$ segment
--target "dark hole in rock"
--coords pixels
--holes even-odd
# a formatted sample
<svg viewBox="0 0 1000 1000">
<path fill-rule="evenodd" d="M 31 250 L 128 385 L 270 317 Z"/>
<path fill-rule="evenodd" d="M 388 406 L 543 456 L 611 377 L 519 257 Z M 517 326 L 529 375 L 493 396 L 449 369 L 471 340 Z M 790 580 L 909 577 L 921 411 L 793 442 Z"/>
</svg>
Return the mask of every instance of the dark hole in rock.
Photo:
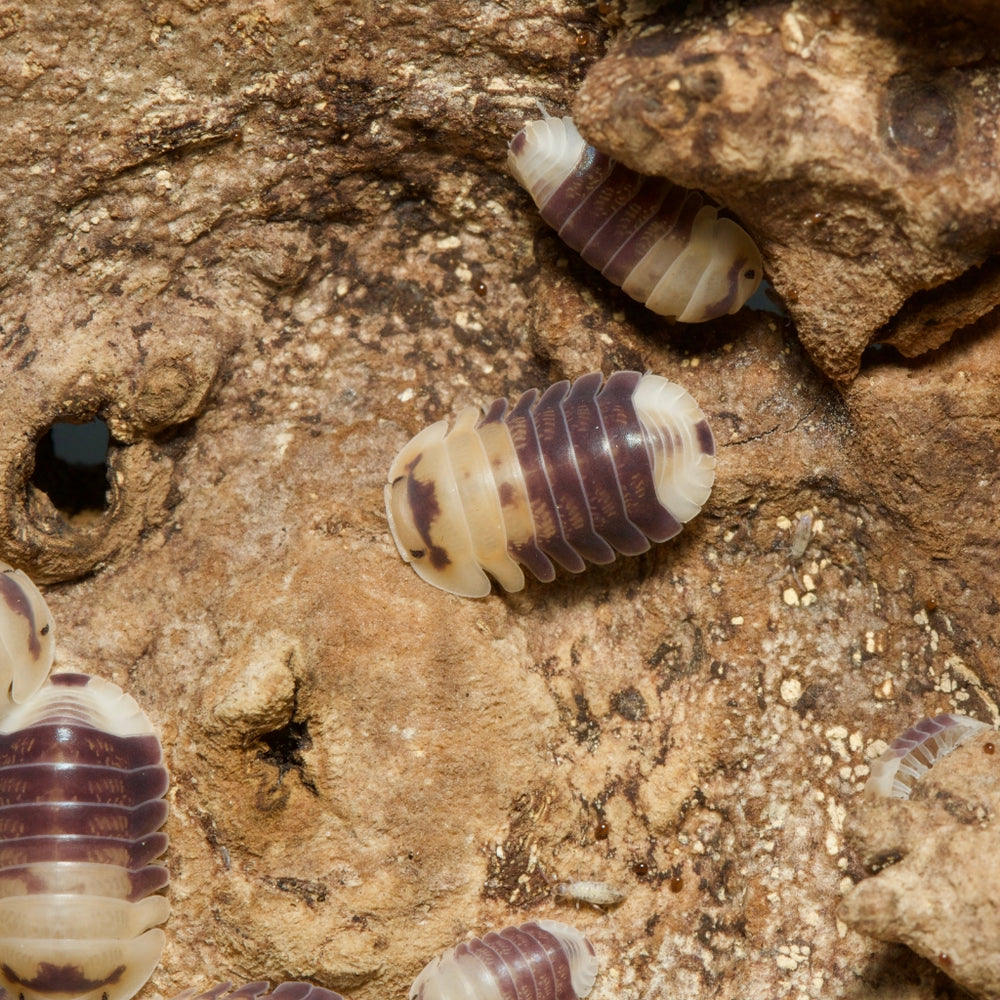
<svg viewBox="0 0 1000 1000">
<path fill-rule="evenodd" d="M 307 763 L 301 751 L 311 749 L 312 741 L 306 721 L 300 722 L 293 720 L 282 728 L 262 736 L 261 740 L 265 748 L 258 753 L 258 759 L 278 769 L 278 782 L 279 786 L 287 771 L 297 770 L 302 784 L 314 794 L 318 794 L 318 789 L 306 773 Z"/>
<path fill-rule="evenodd" d="M 37 443 L 32 484 L 47 495 L 55 507 L 65 515 L 72 516 L 87 512 L 104 513 L 108 508 L 107 488 L 109 471 L 107 461 L 110 438 L 107 423 L 97 418 L 85 424 L 55 423 Z"/>
</svg>

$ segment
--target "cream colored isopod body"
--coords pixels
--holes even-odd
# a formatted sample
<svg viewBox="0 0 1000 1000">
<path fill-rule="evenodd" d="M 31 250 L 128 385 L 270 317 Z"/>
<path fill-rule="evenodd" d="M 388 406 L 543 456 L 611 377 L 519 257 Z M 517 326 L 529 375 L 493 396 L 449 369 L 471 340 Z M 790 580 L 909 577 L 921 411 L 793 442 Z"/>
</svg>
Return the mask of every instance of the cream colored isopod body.
<svg viewBox="0 0 1000 1000">
<path fill-rule="evenodd" d="M 749 235 L 735 222 L 719 215 L 718 209 L 699 192 L 682 188 L 662 178 L 642 176 L 586 144 L 571 118 L 547 116 L 524 126 L 511 140 L 508 156 L 509 170 L 534 199 L 542 217 L 588 263 L 653 312 L 685 322 L 701 322 L 737 311 L 758 288 L 763 274 L 761 254 Z"/>
<path fill-rule="evenodd" d="M 491 404 L 484 415 L 476 406 L 461 410 L 451 431 L 443 420 L 414 436 L 393 461 L 385 491 L 388 520 L 400 554 L 425 581 L 456 595 L 479 598 L 489 593 L 491 576 L 510 592 L 524 587 L 523 565 L 542 581 L 554 580 L 556 564 L 576 574 L 588 563 L 607 564 L 618 554 L 637 555 L 677 534 L 705 503 L 714 480 L 715 448 L 711 429 L 696 402 L 684 389 L 658 375 L 616 371 L 604 383 L 599 371 L 575 380 L 556 383 L 541 394 L 534 389 L 522 395 L 511 409 L 503 398 Z"/>
<path fill-rule="evenodd" d="M 0 702 L 0 987 L 22 1000 L 128 1000 L 144 985 L 158 962 L 165 936 L 157 925 L 165 921 L 170 907 L 159 891 L 168 881 L 167 869 L 153 862 L 166 850 L 167 836 L 159 831 L 168 810 L 163 798 L 168 782 L 160 745 L 148 720 L 133 699 L 105 680 L 72 672 L 45 677 L 52 662 L 52 623 L 45 600 L 25 575 L 3 566 L 0 576 L 0 665 L 7 664 L 10 690 Z"/>
</svg>

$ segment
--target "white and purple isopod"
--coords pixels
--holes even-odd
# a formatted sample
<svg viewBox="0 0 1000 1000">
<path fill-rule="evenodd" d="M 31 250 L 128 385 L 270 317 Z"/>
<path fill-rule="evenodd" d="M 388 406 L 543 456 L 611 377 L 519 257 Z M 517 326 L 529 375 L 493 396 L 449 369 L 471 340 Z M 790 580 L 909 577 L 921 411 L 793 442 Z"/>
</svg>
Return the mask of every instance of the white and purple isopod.
<svg viewBox="0 0 1000 1000">
<path fill-rule="evenodd" d="M 47 677 L 54 659 L 55 635 L 53 618 L 45 600 L 27 575 L 0 562 L 0 713 L 5 703 L 25 701 L 40 687 Z"/>
<path fill-rule="evenodd" d="M 864 791 L 865 798 L 887 797 L 909 799 L 914 785 L 936 762 L 960 745 L 985 730 L 992 728 L 985 723 L 961 714 L 946 713 L 922 720 L 892 741 L 887 751 L 873 764 Z"/>
<path fill-rule="evenodd" d="M 345 1000 L 338 993 L 300 981 L 283 982 L 269 992 L 269 984 L 263 981 L 244 984 L 234 988 L 230 982 L 221 983 L 200 993 L 192 987 L 174 996 L 171 1000 Z"/>
<path fill-rule="evenodd" d="M 0 638 L 13 697 L 0 698 L 0 989 L 21 1000 L 128 1000 L 145 984 L 159 960 L 165 938 L 158 926 L 168 916 L 169 904 L 159 892 L 168 882 L 167 869 L 154 862 L 167 848 L 167 836 L 160 831 L 168 810 L 163 798 L 168 782 L 159 742 L 146 716 L 132 699 L 110 682 L 83 674 L 63 673 L 44 678 L 52 662 L 52 620 L 41 594 L 24 574 L 4 568 L 0 577 Z"/>
<path fill-rule="evenodd" d="M 719 216 L 719 209 L 701 193 L 677 186 L 663 178 L 640 175 L 586 144 L 570 117 L 548 117 L 525 124 L 509 145 L 508 168 L 537 204 L 542 217 L 585 261 L 655 313 L 689 323 L 701 322 L 736 312 L 754 294 L 763 276 L 762 256 L 750 236 L 733 220 Z"/>
<path fill-rule="evenodd" d="M 590 941 L 574 928 L 554 921 L 540 920 L 485 935 L 482 939 L 474 938 L 449 949 L 426 966 L 413 983 L 408 1000 L 579 1000 L 590 993 L 598 971 L 596 954 Z"/>
<path fill-rule="evenodd" d="M 499 398 L 483 412 L 477 407 L 462 409 L 450 431 L 444 420 L 427 427 L 404 446 L 391 465 L 385 495 L 388 521 L 400 554 L 426 582 L 459 596 L 482 597 L 491 591 L 490 575 L 509 592 L 524 588 L 523 566 L 545 583 L 555 578 L 555 564 L 577 574 L 587 563 L 608 564 L 620 554 L 637 555 L 677 534 L 707 500 L 714 480 L 715 444 L 708 422 L 692 396 L 681 387 L 651 373 L 615 372 L 604 381 L 598 371 L 575 380 L 556 383 L 543 392 L 529 390 L 512 406 Z"/>
</svg>

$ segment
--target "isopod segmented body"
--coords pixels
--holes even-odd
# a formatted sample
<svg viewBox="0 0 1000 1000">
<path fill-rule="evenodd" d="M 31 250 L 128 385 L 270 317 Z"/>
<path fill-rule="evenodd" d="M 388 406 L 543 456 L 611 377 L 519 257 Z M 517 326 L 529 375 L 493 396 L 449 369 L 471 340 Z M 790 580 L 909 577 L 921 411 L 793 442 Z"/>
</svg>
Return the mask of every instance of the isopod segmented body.
<svg viewBox="0 0 1000 1000">
<path fill-rule="evenodd" d="M 642 176 L 586 144 L 571 118 L 546 117 L 526 124 L 511 140 L 508 156 L 509 170 L 533 198 L 543 219 L 558 232 L 562 239 L 608 279 L 655 313 L 685 322 L 701 322 L 737 311 L 758 288 L 763 274 L 761 254 L 749 235 L 735 222 L 722 216 L 702 193 L 682 188 L 662 178 Z"/>
<path fill-rule="evenodd" d="M 914 785 L 939 759 L 979 733 L 990 728 L 987 724 L 961 714 L 946 713 L 922 720 L 895 739 L 884 754 L 872 764 L 870 775 L 865 785 L 864 794 L 866 798 L 887 797 L 909 799 Z"/>
<path fill-rule="evenodd" d="M 540 920 L 485 935 L 457 945 L 431 961 L 416 978 L 409 993 L 409 1000 L 454 1000 L 459 997 L 469 1000 L 578 1000 L 588 995 L 596 978 L 598 967 L 595 951 L 590 941 L 574 928 L 554 921 Z"/>
<path fill-rule="evenodd" d="M 167 899 L 154 893 L 167 884 L 167 869 L 150 863 L 166 850 L 167 836 L 157 832 L 166 817 L 165 792 L 168 780 L 158 739 L 140 708 L 113 683 L 80 674 L 59 674 L 46 679 L 54 657 L 54 629 L 47 603 L 27 576 L 0 563 L 0 707 L 0 987 L 22 1000 L 49 1000 L 55 996 L 97 1000 L 127 1000 L 147 981 L 161 954 L 165 935 L 156 926 L 168 916 Z"/>
<path fill-rule="evenodd" d="M 26 574 L 0 562 L 0 712 L 8 701 L 21 703 L 33 694 L 44 682 L 50 671 L 54 657 L 55 631 L 51 613 L 43 597 Z"/>
<path fill-rule="evenodd" d="M 203 992 L 198 992 L 192 988 L 175 995 L 171 1000 L 345 1000 L 340 994 L 305 982 L 293 981 L 281 983 L 268 993 L 269 983 L 261 981 L 249 983 L 235 988 L 228 982 L 219 984 Z"/>
<path fill-rule="evenodd" d="M 27 701 L 0 718 L 0 984 L 12 994 L 30 1000 L 50 1000 L 56 996 L 103 1000 L 126 1000 L 141 988 L 157 965 L 165 936 L 157 926 L 168 917 L 169 904 L 157 891 L 167 885 L 167 869 L 153 863 L 167 848 L 167 836 L 159 831 L 168 810 L 163 797 L 168 783 L 159 742 L 139 705 L 115 685 L 99 678 L 69 673 L 55 675 Z"/>
<path fill-rule="evenodd" d="M 544 583 L 555 578 L 554 562 L 570 572 L 581 572 L 587 563 L 607 564 L 618 554 L 637 555 L 677 534 L 707 500 L 714 479 L 715 449 L 712 433 L 701 409 L 686 390 L 658 375 L 616 371 L 603 385 L 600 371 L 555 384 L 541 394 L 535 388 L 523 394 L 511 409 L 504 398 L 493 402 L 484 414 L 475 406 L 461 410 L 452 429 L 442 420 L 413 437 L 392 462 L 385 494 L 389 523 L 400 554 L 424 580 L 459 596 L 480 597 L 490 593 L 489 574 L 510 592 L 524 586 L 523 565 Z"/>
<path fill-rule="evenodd" d="M 591 880 L 577 880 L 556 883 L 553 889 L 554 895 L 559 899 L 575 902 L 578 908 L 581 903 L 603 910 L 607 908 L 613 907 L 623 902 L 627 895 L 623 889 L 609 883 Z"/>
</svg>

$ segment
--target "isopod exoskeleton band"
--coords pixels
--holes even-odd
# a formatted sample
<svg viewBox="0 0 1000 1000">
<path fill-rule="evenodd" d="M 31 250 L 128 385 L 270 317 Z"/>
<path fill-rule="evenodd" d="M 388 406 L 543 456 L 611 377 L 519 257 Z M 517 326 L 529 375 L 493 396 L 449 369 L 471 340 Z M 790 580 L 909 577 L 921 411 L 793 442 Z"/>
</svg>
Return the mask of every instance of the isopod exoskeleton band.
<svg viewBox="0 0 1000 1000">
<path fill-rule="evenodd" d="M 526 124 L 511 140 L 507 166 L 537 204 L 542 217 L 587 263 L 655 313 L 684 322 L 701 322 L 736 312 L 755 292 L 763 276 L 762 256 L 750 236 L 735 222 L 727 218 L 699 192 L 680 187 L 663 178 L 640 175 L 587 144 L 570 117 L 547 117 Z"/>
<path fill-rule="evenodd" d="M 686 390 L 658 375 L 616 371 L 604 383 L 599 371 L 525 394 L 511 408 L 505 399 L 495 400 L 484 413 L 474 406 L 461 410 L 451 430 L 443 420 L 418 433 L 400 452 L 391 465 L 385 495 L 388 519 L 399 553 L 425 581 L 459 596 L 480 597 L 489 594 L 492 576 L 508 591 L 521 590 L 525 581 L 522 565 L 543 582 L 554 580 L 557 565 L 576 574 L 588 563 L 607 564 L 619 554 L 637 555 L 677 534 L 705 503 L 714 480 L 715 444 L 706 417 Z"/>
</svg>

